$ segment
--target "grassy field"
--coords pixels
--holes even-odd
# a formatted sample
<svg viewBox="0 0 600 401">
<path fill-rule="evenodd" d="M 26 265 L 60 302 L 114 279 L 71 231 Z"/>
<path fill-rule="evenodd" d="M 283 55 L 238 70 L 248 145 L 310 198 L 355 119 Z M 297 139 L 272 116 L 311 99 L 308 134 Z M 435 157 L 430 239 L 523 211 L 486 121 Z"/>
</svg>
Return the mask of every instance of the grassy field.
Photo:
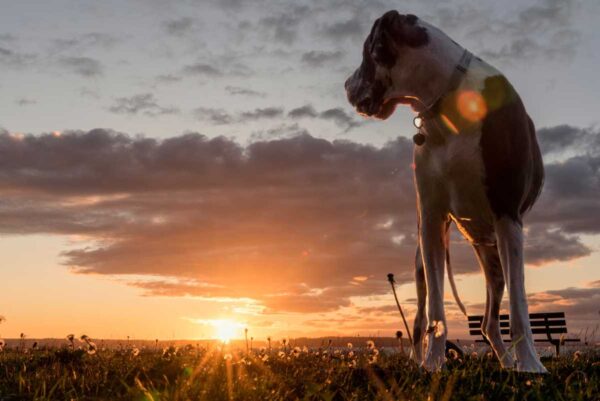
<svg viewBox="0 0 600 401">
<path fill-rule="evenodd" d="M 503 371 L 489 354 L 450 355 L 447 370 L 436 374 L 426 373 L 401 354 L 367 346 L 317 349 L 312 350 L 288 347 L 247 352 L 229 347 L 189 347 L 158 349 L 81 349 L 65 347 L 31 350 L 5 349 L 0 354 L 0 400 L 171 400 L 358 400 L 600 400 L 600 351 L 592 350 L 542 360 L 551 373 L 540 376 Z"/>
</svg>

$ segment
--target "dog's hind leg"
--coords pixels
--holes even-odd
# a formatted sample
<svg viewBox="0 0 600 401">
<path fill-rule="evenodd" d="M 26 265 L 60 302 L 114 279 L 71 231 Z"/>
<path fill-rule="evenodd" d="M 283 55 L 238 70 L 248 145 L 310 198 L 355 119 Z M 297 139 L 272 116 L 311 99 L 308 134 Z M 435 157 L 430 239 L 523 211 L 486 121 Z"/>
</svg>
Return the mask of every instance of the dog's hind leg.
<svg viewBox="0 0 600 401">
<path fill-rule="evenodd" d="M 423 335 L 426 329 L 426 324 L 425 313 L 427 290 L 425 279 L 425 275 L 422 255 L 420 250 L 420 246 L 417 246 L 415 261 L 415 278 L 417 298 L 417 311 L 415 317 L 413 328 L 413 341 L 415 354 L 413 356 L 415 361 L 420 364 L 422 361 Z"/>
<path fill-rule="evenodd" d="M 481 328 L 482 332 L 486 337 L 499 360 L 503 368 L 514 368 L 514 361 L 512 355 L 508 352 L 501 336 L 499 321 L 499 312 L 504 290 L 505 282 L 497 247 L 494 245 L 475 245 L 474 243 L 473 247 L 486 279 L 486 305 L 484 317 Z"/>
<path fill-rule="evenodd" d="M 523 238 L 522 227 L 520 223 L 508 217 L 502 217 L 494 221 L 499 253 L 505 280 L 508 288 L 509 295 L 511 339 L 516 351 L 517 370 L 523 372 L 548 373 L 541 363 L 535 350 L 531 328 L 529 320 L 527 298 L 524 283 Z"/>
</svg>

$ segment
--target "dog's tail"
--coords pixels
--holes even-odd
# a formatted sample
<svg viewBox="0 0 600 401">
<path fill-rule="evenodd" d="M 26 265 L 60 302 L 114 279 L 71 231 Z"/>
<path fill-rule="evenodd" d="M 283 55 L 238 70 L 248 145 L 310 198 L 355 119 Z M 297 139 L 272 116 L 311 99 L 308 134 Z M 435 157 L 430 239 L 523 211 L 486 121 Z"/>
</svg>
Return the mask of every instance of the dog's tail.
<svg viewBox="0 0 600 401">
<path fill-rule="evenodd" d="M 446 266 L 449 280 L 452 292 L 456 302 L 459 308 L 466 317 L 467 315 L 466 309 L 460 298 L 456 286 L 451 266 L 450 259 L 449 247 L 446 245 Z"/>
</svg>

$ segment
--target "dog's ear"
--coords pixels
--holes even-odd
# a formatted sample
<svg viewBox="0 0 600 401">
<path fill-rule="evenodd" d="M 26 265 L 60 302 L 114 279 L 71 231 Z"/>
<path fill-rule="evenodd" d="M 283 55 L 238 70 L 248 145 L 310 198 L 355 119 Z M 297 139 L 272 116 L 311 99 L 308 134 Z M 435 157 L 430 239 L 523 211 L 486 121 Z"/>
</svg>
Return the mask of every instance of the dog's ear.
<svg viewBox="0 0 600 401">
<path fill-rule="evenodd" d="M 426 29 L 417 24 L 418 18 L 413 14 L 401 15 L 397 11 L 393 10 L 384 14 L 381 19 L 383 27 L 397 45 L 401 46 L 405 45 L 413 48 L 426 45 L 429 41 L 429 37 Z"/>
</svg>

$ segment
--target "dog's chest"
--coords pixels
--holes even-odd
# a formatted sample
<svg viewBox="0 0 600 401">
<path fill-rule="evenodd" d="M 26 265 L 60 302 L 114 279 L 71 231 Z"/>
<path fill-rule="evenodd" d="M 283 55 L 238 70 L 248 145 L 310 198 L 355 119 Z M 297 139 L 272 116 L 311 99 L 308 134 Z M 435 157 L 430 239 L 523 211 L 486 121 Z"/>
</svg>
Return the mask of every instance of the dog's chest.
<svg viewBox="0 0 600 401">
<path fill-rule="evenodd" d="M 479 143 L 481 135 L 479 131 L 464 133 L 445 133 L 443 143 L 433 145 L 427 142 L 422 146 L 415 147 L 415 165 L 418 184 L 418 191 L 421 198 L 433 197 L 444 199 L 442 203 L 465 237 L 473 242 L 487 243 L 494 240 L 490 237 L 493 219 L 484 184 L 484 178 L 485 172 L 481 149 Z"/>
</svg>

